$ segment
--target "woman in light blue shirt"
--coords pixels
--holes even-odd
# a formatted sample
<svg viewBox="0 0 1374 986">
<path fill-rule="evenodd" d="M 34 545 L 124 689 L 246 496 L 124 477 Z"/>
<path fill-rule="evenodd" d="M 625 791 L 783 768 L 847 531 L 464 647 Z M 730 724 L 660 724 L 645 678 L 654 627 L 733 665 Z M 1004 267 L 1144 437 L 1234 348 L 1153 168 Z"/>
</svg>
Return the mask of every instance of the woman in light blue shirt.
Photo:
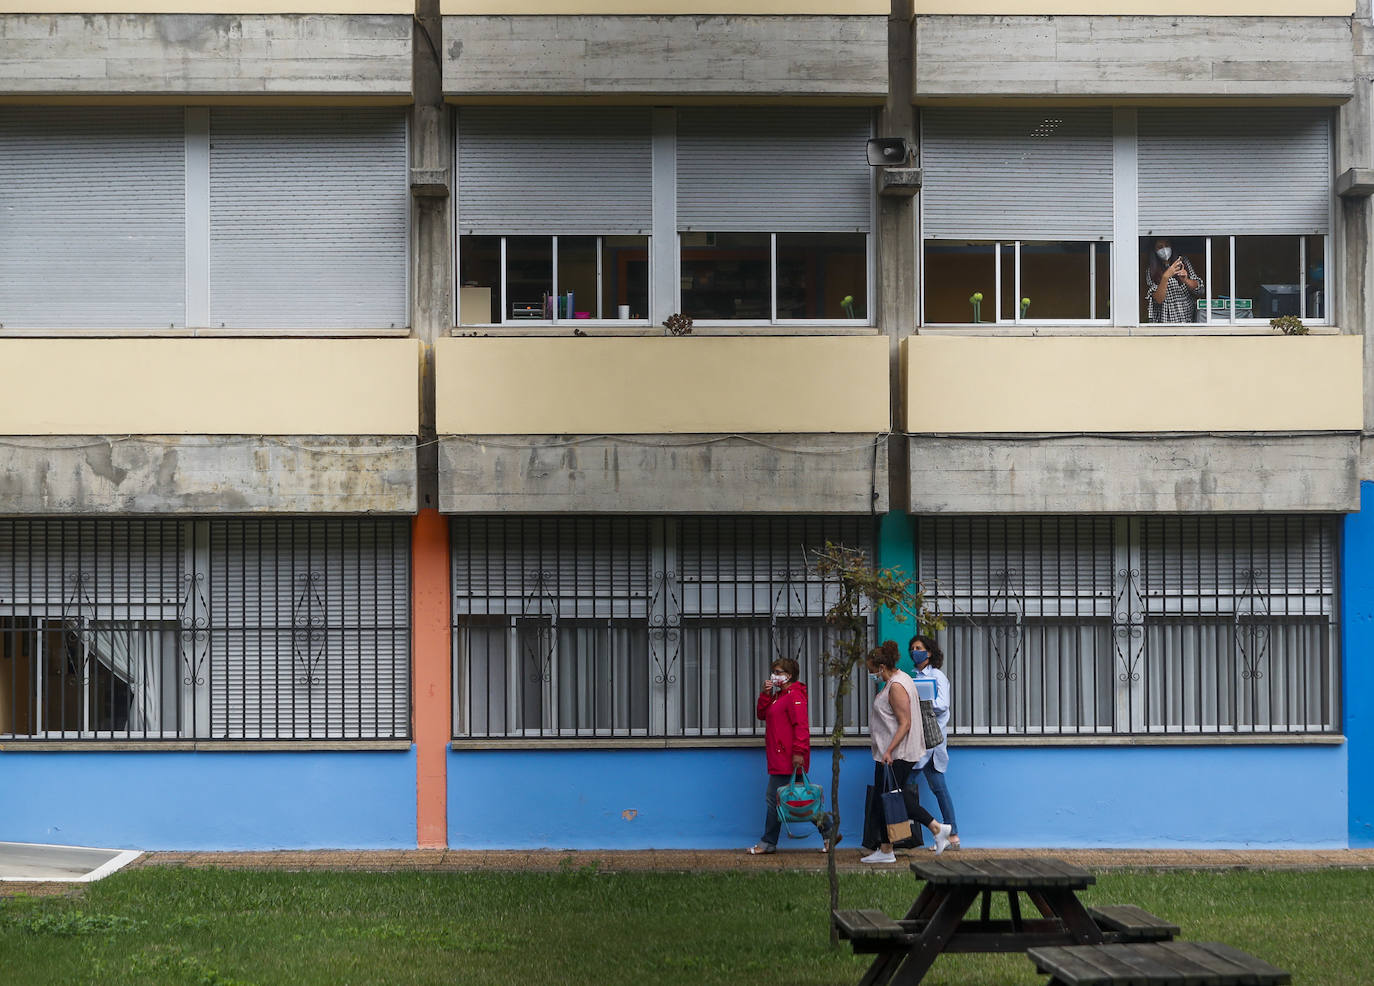
<svg viewBox="0 0 1374 986">
<path fill-rule="evenodd" d="M 922 758 L 916 762 L 912 775 L 913 783 L 917 774 L 924 776 L 939 805 L 942 821 L 953 829 L 949 839 L 949 849 L 960 849 L 958 829 L 953 802 L 944 776 L 948 766 L 948 729 L 952 694 L 948 678 L 941 669 L 944 661 L 944 654 L 934 639 L 923 634 L 912 638 L 909 644 L 909 653 L 915 668 L 912 678 L 916 681 L 926 680 L 934 683 L 935 695 L 933 706 L 941 731 L 945 738 L 939 745 L 927 750 Z"/>
</svg>

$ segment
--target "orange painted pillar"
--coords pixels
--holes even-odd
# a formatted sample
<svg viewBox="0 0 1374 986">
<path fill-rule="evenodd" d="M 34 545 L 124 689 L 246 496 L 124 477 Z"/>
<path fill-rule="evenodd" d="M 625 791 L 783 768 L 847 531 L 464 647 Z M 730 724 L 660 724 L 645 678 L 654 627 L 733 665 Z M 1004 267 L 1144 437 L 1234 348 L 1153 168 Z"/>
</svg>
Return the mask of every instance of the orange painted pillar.
<svg viewBox="0 0 1374 986">
<path fill-rule="evenodd" d="M 417 846 L 422 849 L 447 847 L 447 787 L 446 764 L 452 732 L 451 700 L 450 543 L 448 520 L 435 509 L 424 509 L 413 519 L 412 538 L 413 729 L 417 758 Z"/>
</svg>

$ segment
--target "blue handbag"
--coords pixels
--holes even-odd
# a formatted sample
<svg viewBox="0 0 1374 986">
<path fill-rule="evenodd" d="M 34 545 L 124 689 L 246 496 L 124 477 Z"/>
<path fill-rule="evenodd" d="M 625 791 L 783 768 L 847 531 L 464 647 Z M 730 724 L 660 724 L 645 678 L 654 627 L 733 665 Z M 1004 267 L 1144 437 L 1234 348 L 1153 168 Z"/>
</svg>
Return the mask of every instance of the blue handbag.
<svg viewBox="0 0 1374 986">
<path fill-rule="evenodd" d="M 794 835 L 789 828 L 790 823 L 802 823 L 818 821 L 824 814 L 824 799 L 822 787 L 809 781 L 805 773 L 798 768 L 793 773 L 791 782 L 777 789 L 777 814 L 790 838 L 804 838 L 806 835 Z"/>
</svg>

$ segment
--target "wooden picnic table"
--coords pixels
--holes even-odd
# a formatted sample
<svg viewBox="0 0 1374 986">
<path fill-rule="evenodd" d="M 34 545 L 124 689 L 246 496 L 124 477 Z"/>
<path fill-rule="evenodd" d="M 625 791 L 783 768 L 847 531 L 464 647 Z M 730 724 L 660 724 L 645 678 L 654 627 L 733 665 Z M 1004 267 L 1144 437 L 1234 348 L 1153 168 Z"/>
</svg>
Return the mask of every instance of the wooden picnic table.
<svg viewBox="0 0 1374 986">
<path fill-rule="evenodd" d="M 1049 986 L 1279 986 L 1292 982 L 1290 973 L 1222 942 L 1159 942 L 1035 948 L 1027 953 L 1039 971 L 1052 976 Z"/>
<path fill-rule="evenodd" d="M 903 919 L 895 921 L 876 911 L 837 911 L 833 917 L 843 936 L 850 939 L 855 951 L 876 954 L 872 964 L 861 981 L 861 986 L 915 986 L 942 952 L 1016 952 L 1039 946 L 1100 944 L 1105 941 L 1172 937 L 1177 928 L 1134 908 L 1103 909 L 1097 921 L 1077 897 L 1077 892 L 1095 883 L 1095 877 L 1087 871 L 1053 858 L 953 859 L 943 858 L 911 862 L 911 870 L 925 885 Z M 1006 893 L 1011 918 L 993 920 L 990 915 L 992 895 Z M 1023 914 L 1019 896 L 1024 895 L 1037 913 L 1034 917 Z M 969 914 L 971 907 L 982 898 L 976 917 Z"/>
</svg>

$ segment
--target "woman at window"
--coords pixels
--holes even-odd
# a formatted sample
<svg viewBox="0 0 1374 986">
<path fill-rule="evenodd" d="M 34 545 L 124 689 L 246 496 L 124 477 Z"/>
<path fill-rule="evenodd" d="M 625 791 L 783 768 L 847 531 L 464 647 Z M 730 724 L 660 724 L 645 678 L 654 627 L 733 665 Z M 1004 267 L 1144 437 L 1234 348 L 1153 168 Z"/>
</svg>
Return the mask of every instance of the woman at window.
<svg viewBox="0 0 1374 986">
<path fill-rule="evenodd" d="M 888 640 L 871 652 L 868 659 L 868 669 L 871 677 L 885 686 L 874 698 L 869 720 L 874 776 L 865 817 L 864 847 L 877 847 L 860 861 L 864 863 L 894 863 L 896 859 L 891 842 L 886 839 L 880 796 L 885 787 L 885 775 L 890 768 L 898 790 L 904 786 L 913 768 L 926 753 L 922 731 L 913 727 L 913 710 L 920 711 L 914 680 L 896 667 L 900 652 L 896 642 Z M 925 825 L 935 837 L 935 853 L 941 853 L 948 847 L 952 826 L 938 822 L 921 806 L 915 805 L 915 820 Z"/>
<path fill-rule="evenodd" d="M 944 661 L 943 652 L 933 638 L 919 634 L 909 641 L 909 655 L 915 667 L 914 680 L 930 680 L 936 689 L 933 706 L 941 733 L 945 738 L 938 746 L 928 749 L 923 757 L 917 761 L 913 773 L 924 776 L 941 809 L 941 817 L 952 829 L 949 839 L 949 848 L 958 850 L 960 845 L 954 807 L 945 778 L 948 762 L 947 738 L 952 694 L 948 678 L 941 669 Z"/>
<path fill-rule="evenodd" d="M 810 737 L 807 688 L 799 679 L 799 664 L 791 658 L 781 658 L 772 662 L 769 679 L 764 683 L 756 704 L 757 718 L 765 723 L 766 766 L 768 775 L 765 791 L 766 812 L 764 831 L 760 841 L 748 850 L 751 855 L 770 854 L 776 851 L 781 824 L 777 811 L 777 790 L 789 783 L 795 770 L 809 770 Z M 824 838 L 823 817 L 813 822 Z"/>
<path fill-rule="evenodd" d="M 1174 252 L 1171 241 L 1167 238 L 1157 238 L 1154 243 L 1146 276 L 1149 323 L 1191 323 L 1197 321 L 1195 303 L 1203 288 L 1203 282 L 1185 256 Z"/>
</svg>

